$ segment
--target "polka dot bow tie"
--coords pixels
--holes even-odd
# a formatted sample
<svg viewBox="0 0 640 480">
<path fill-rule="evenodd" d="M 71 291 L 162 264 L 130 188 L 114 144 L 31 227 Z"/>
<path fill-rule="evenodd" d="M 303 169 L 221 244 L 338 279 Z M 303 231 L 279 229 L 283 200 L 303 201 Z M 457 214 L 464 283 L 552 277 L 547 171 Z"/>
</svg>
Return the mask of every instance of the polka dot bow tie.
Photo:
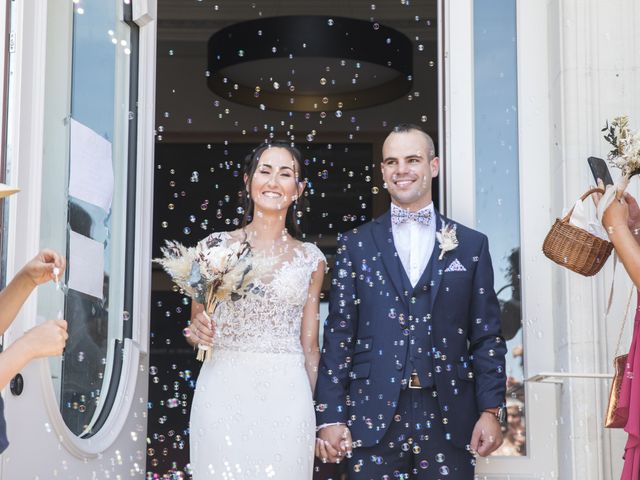
<svg viewBox="0 0 640 480">
<path fill-rule="evenodd" d="M 399 208 L 393 208 L 391 214 L 391 218 L 392 224 L 397 225 L 407 222 L 416 222 L 427 226 L 430 225 L 432 218 L 432 214 L 431 210 L 423 210 L 419 212 L 411 212 L 407 210 Z"/>
</svg>

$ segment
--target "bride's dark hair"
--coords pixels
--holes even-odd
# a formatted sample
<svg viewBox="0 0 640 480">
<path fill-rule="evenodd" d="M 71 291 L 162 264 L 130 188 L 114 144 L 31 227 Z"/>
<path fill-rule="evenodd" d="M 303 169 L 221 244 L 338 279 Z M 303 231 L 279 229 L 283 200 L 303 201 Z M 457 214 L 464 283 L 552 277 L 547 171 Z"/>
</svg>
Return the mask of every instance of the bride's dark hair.
<svg viewBox="0 0 640 480">
<path fill-rule="evenodd" d="M 245 174 L 247 178 L 245 186 L 241 191 L 240 200 L 244 213 L 241 224 L 243 228 L 253 219 L 254 203 L 250 195 L 250 187 L 262 153 L 268 149 L 273 148 L 280 148 L 289 152 L 294 160 L 294 176 L 297 187 L 304 179 L 302 172 L 303 163 L 301 152 L 292 144 L 284 141 L 274 140 L 276 141 L 263 142 L 252 150 L 251 154 L 246 156 L 244 161 L 243 178 Z M 302 195 L 296 197 L 289 207 L 286 215 L 285 226 L 289 233 L 296 238 L 300 238 L 302 234 L 300 226 L 301 217 L 306 207 L 306 198 Z"/>
</svg>

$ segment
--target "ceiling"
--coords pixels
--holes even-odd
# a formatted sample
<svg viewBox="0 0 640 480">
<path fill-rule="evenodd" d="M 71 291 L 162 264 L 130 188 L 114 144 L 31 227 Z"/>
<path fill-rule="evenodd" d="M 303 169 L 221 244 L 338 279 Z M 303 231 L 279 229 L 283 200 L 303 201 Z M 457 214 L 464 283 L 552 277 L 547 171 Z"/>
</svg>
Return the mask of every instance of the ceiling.
<svg viewBox="0 0 640 480">
<path fill-rule="evenodd" d="M 324 139 L 355 141 L 364 136 L 387 131 L 396 123 L 409 122 L 421 124 L 426 130 L 435 133 L 437 126 L 437 84 L 438 78 L 437 49 L 437 0 L 390 0 L 380 1 L 342 0 L 304 1 L 282 0 L 261 1 L 227 0 L 158 0 L 157 96 L 157 130 L 161 140 L 202 140 L 217 141 L 224 138 L 235 139 L 246 135 L 248 143 L 266 137 L 269 132 L 280 138 L 292 134 L 297 141 L 320 141 Z M 248 20 L 280 15 L 325 15 L 350 17 L 392 27 L 404 33 L 414 44 L 413 87 L 407 95 L 384 105 L 357 110 L 346 111 L 339 117 L 332 111 L 307 113 L 270 111 L 236 104 L 218 97 L 207 88 L 207 41 L 214 32 L 229 25 Z M 253 78 L 269 77 L 270 71 L 248 71 L 247 75 Z M 263 64 L 256 69 L 269 68 Z"/>
</svg>

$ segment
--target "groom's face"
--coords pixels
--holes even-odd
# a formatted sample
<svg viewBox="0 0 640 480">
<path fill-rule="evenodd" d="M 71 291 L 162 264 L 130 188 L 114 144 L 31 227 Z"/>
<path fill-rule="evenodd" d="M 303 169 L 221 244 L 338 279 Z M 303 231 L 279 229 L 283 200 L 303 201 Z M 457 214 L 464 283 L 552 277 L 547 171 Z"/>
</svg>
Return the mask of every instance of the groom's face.
<svg viewBox="0 0 640 480">
<path fill-rule="evenodd" d="M 425 133 L 417 130 L 411 130 L 407 132 L 392 132 L 385 141 L 382 148 L 383 160 L 381 165 L 382 175 L 392 200 L 397 205 L 412 211 L 416 211 L 430 204 L 432 200 L 431 185 L 432 179 L 438 175 L 439 161 L 434 155 L 432 144 Z"/>
</svg>

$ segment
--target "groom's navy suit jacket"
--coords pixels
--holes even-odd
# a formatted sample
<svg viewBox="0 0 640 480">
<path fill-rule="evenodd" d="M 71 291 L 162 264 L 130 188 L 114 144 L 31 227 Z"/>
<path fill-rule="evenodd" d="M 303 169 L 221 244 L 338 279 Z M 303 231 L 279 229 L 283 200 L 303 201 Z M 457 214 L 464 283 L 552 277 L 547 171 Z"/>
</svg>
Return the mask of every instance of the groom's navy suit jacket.
<svg viewBox="0 0 640 480">
<path fill-rule="evenodd" d="M 432 386 L 436 389 L 443 422 L 449 440 L 462 449 L 470 442 L 473 427 L 483 409 L 504 405 L 505 397 L 505 376 L 504 359 L 506 348 L 501 332 L 498 302 L 493 287 L 493 271 L 486 236 L 457 223 L 458 247 L 445 253 L 441 259 L 437 240 L 429 263 L 415 288 L 411 286 L 394 245 L 390 216 L 388 212 L 380 217 L 340 236 L 330 295 L 330 311 L 325 323 L 323 345 L 316 390 L 317 424 L 340 422 L 347 424 L 357 445 L 368 447 L 379 443 L 394 417 L 399 396 L 413 370 L 417 371 L 422 386 Z M 454 222 L 436 213 L 436 229 Z"/>
</svg>

